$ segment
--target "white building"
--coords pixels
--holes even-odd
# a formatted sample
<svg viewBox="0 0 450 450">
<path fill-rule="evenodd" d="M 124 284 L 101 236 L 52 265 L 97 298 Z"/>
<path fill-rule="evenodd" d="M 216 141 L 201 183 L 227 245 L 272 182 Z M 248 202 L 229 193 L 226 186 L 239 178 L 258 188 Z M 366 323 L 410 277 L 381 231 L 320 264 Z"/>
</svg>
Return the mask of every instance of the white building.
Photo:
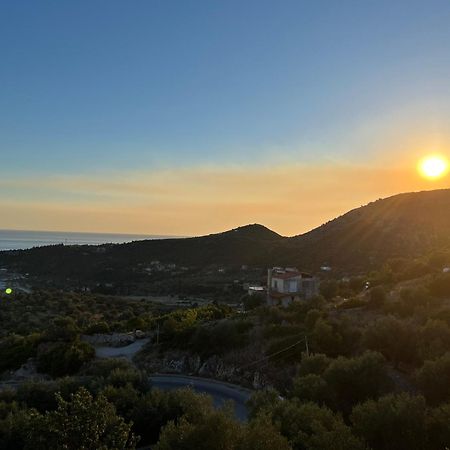
<svg viewBox="0 0 450 450">
<path fill-rule="evenodd" d="M 268 305 L 274 305 L 286 306 L 295 301 L 307 300 L 318 294 L 319 283 L 317 278 L 308 273 L 302 272 L 295 268 L 282 268 L 276 267 L 268 270 L 267 293 L 267 301 Z"/>
</svg>

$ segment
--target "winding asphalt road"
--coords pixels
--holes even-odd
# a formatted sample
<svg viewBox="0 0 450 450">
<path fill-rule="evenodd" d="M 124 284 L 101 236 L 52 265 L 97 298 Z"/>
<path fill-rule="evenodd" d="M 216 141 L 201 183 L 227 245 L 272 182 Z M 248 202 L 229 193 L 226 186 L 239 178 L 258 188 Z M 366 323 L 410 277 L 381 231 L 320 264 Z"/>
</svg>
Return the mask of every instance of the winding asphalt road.
<svg viewBox="0 0 450 450">
<path fill-rule="evenodd" d="M 203 378 L 179 375 L 161 374 L 150 376 L 152 386 L 164 390 L 179 389 L 185 387 L 190 387 L 194 390 L 200 393 L 206 393 L 212 397 L 215 406 L 220 408 L 226 401 L 231 400 L 234 402 L 235 417 L 241 421 L 247 421 L 248 417 L 248 412 L 246 403 L 252 394 L 252 391 L 237 385 Z"/>
<path fill-rule="evenodd" d="M 197 392 L 210 395 L 213 399 L 214 405 L 219 408 L 227 401 L 232 400 L 234 403 L 234 409 L 236 418 L 241 421 L 247 421 L 248 415 L 246 404 L 253 392 L 249 389 L 244 388 L 240 386 L 215 380 L 196 377 L 173 374 L 156 374 L 149 377 L 153 387 L 163 390 L 169 390 L 190 387 Z M 141 339 L 127 346 L 121 347 L 95 346 L 96 356 L 100 358 L 114 358 L 123 357 L 132 360 L 133 357 L 150 339 Z"/>
</svg>

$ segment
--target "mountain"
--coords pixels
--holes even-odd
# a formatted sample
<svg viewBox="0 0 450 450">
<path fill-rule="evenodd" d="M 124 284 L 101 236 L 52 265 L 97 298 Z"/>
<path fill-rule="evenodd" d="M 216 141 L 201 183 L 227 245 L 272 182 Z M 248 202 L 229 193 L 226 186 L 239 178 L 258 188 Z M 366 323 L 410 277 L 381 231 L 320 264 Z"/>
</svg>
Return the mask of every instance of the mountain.
<svg viewBox="0 0 450 450">
<path fill-rule="evenodd" d="M 259 224 L 248 225 L 221 233 L 192 238 L 136 241 L 126 244 L 95 247 L 79 246 L 57 246 L 38 248 L 29 250 L 0 253 L 0 265 L 7 265 L 32 274 L 51 276 L 77 276 L 81 279 L 88 276 L 92 279 L 100 272 L 149 263 L 153 260 L 187 266 L 230 265 L 240 266 L 244 264 L 260 266 L 289 265 L 312 271 L 318 270 L 322 264 L 330 265 L 338 272 L 358 272 L 380 267 L 387 259 L 396 257 L 413 258 L 424 253 L 450 246 L 450 189 L 401 194 L 378 200 L 351 211 L 307 233 L 292 237 L 284 237 Z"/>
<path fill-rule="evenodd" d="M 199 237 L 179 239 L 167 239 L 138 241 L 113 247 L 110 254 L 119 258 L 123 257 L 132 259 L 150 256 L 152 260 L 187 265 L 208 265 L 215 264 L 224 265 L 247 264 L 251 265 L 259 264 L 263 261 L 270 260 L 272 249 L 276 248 L 278 244 L 286 239 L 262 225 L 254 224 L 240 227 L 225 232 Z"/>
<path fill-rule="evenodd" d="M 378 200 L 351 211 L 307 233 L 287 239 L 286 250 L 290 258 L 294 259 L 297 264 L 312 268 L 316 268 L 322 264 L 327 264 L 346 271 L 366 270 L 372 267 L 378 267 L 388 259 L 397 257 L 412 258 L 431 251 L 450 247 L 450 189 L 400 194 L 387 198 Z"/>
</svg>

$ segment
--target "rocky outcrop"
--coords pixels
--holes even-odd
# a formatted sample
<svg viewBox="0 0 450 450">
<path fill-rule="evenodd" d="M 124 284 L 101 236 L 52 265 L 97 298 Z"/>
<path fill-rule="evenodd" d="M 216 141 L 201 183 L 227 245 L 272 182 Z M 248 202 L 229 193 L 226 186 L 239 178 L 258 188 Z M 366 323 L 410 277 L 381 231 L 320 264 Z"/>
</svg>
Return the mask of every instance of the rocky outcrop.
<svg viewBox="0 0 450 450">
<path fill-rule="evenodd" d="M 268 385 L 268 381 L 264 375 L 258 371 L 244 370 L 237 366 L 229 363 L 216 355 L 202 360 L 199 355 L 193 355 L 178 351 L 164 353 L 164 357 L 160 358 L 155 354 L 153 358 L 148 356 L 143 360 L 141 360 L 139 365 L 143 366 L 146 370 L 152 373 L 168 373 L 190 375 L 195 375 L 207 378 L 211 378 L 257 389 L 261 388 Z"/>
</svg>

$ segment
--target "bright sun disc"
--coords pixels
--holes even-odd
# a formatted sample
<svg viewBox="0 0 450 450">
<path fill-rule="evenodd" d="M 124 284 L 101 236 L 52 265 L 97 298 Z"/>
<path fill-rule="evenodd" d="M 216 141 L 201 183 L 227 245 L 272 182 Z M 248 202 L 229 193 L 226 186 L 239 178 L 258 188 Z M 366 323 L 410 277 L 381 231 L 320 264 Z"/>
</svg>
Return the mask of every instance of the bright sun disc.
<svg viewBox="0 0 450 450">
<path fill-rule="evenodd" d="M 449 166 L 448 161 L 444 158 L 440 156 L 431 156 L 423 159 L 419 164 L 419 169 L 422 175 L 428 178 L 438 178 L 444 175 L 447 171 Z"/>
</svg>

